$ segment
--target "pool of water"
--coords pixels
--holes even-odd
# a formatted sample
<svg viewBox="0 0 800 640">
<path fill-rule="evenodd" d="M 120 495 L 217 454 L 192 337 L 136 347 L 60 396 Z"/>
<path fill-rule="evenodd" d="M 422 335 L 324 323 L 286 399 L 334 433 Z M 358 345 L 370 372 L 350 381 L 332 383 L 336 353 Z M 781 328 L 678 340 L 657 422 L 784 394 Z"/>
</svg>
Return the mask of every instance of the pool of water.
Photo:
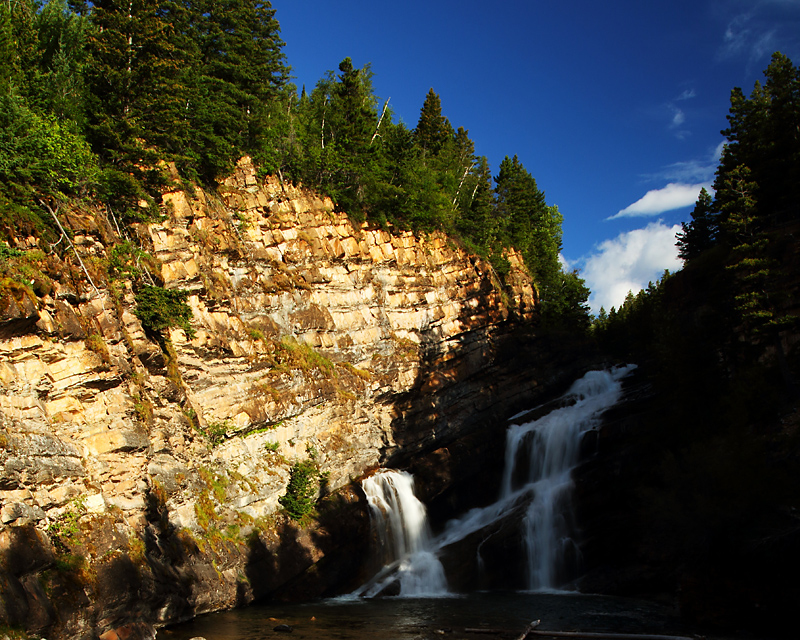
<svg viewBox="0 0 800 640">
<path fill-rule="evenodd" d="M 692 630 L 683 626 L 672 608 L 650 602 L 620 598 L 574 594 L 518 593 L 500 593 L 494 592 L 444 598 L 335 599 L 303 604 L 266 604 L 201 616 L 191 622 L 158 631 L 157 640 L 189 640 L 200 636 L 209 640 L 256 640 L 266 638 L 305 638 L 317 640 L 387 640 L 499 638 L 517 638 L 532 620 L 541 620 L 540 630 L 663 634 L 692 636 Z M 290 625 L 292 633 L 275 631 L 277 625 Z"/>
</svg>

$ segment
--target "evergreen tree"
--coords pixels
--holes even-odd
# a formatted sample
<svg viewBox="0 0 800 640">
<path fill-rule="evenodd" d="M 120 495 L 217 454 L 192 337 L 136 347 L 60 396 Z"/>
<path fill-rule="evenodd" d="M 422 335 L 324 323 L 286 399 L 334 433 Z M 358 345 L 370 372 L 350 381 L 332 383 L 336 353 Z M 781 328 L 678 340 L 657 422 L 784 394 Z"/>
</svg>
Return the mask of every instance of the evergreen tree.
<svg viewBox="0 0 800 640">
<path fill-rule="evenodd" d="M 558 255 L 561 248 L 561 229 L 562 217 L 556 206 L 546 205 L 544 193 L 539 190 L 535 180 L 515 155 L 512 160 L 507 157 L 501 162 L 499 174 L 496 178 L 496 215 L 507 228 L 507 243 L 520 249 L 539 286 L 541 300 L 546 304 L 551 297 L 558 297 L 560 266 Z"/>
<path fill-rule="evenodd" d="M 123 171 L 139 174 L 141 166 L 152 166 L 157 158 L 154 147 L 168 147 L 176 137 L 175 127 L 183 124 L 184 96 L 176 88 L 176 80 L 184 60 L 174 40 L 170 13 L 176 7 L 169 3 L 160 4 L 154 0 L 98 0 L 93 5 L 91 16 L 94 28 L 89 39 L 89 47 L 92 59 L 88 76 L 90 90 L 87 129 L 89 139 L 101 157 Z"/>
<path fill-rule="evenodd" d="M 488 257 L 502 255 L 502 242 L 506 235 L 506 228 L 503 220 L 495 216 L 494 197 L 490 168 L 486 157 L 482 156 L 478 160 L 470 175 L 471 180 L 462 203 L 457 224 L 457 229 L 470 243 L 476 251 Z"/>
<path fill-rule="evenodd" d="M 27 86 L 27 70 L 36 65 L 38 51 L 35 24 L 37 5 L 33 0 L 19 0 L 15 2 L 0 3 L 0 91 L 8 91 L 13 87 L 19 92 L 25 94 Z"/>
<path fill-rule="evenodd" d="M 773 333 L 795 323 L 795 319 L 781 310 L 786 293 L 784 287 L 787 277 L 770 249 L 769 229 L 765 227 L 763 219 L 759 218 L 756 192 L 761 192 L 758 186 L 751 178 L 751 173 L 747 167 L 741 166 L 727 173 L 721 186 L 726 196 L 724 229 L 733 246 L 727 268 L 735 275 L 734 292 L 734 303 L 746 326 L 755 333 Z"/>
<path fill-rule="evenodd" d="M 727 173 L 741 166 L 747 166 L 760 189 L 758 216 L 780 221 L 797 219 L 800 214 L 800 70 L 783 54 L 775 53 L 769 66 L 765 72 L 766 84 L 757 83 L 748 99 L 738 87 L 732 91 L 730 111 L 728 115 L 729 127 L 721 132 L 729 140 L 718 171 L 718 181 L 724 181 Z M 720 198 L 726 195 L 718 193 L 717 198 L 720 210 L 724 208 Z"/>
<path fill-rule="evenodd" d="M 550 294 L 549 302 L 545 308 L 544 319 L 557 323 L 560 327 L 583 332 L 589 329 L 590 323 L 590 318 L 588 302 L 591 293 L 585 283 L 584 279 L 580 278 L 578 270 L 566 271 L 560 270 L 555 279 L 553 290 Z"/>
<path fill-rule="evenodd" d="M 271 134 L 271 121 L 283 110 L 274 108 L 288 82 L 288 69 L 282 49 L 284 44 L 280 37 L 280 27 L 270 3 L 257 0 L 184 0 L 188 23 L 183 29 L 189 32 L 188 42 L 194 62 L 184 71 L 183 80 L 189 91 L 187 112 L 193 134 L 189 141 L 190 157 L 199 158 L 202 174 L 209 179 L 229 172 L 241 153 L 251 153 L 275 165 L 274 146 L 278 143 Z"/>
<path fill-rule="evenodd" d="M 426 155 L 436 156 L 453 136 L 453 129 L 448 120 L 442 114 L 440 97 L 430 88 L 423 104 L 417 126 L 414 132 L 416 144 L 421 148 Z"/>
<path fill-rule="evenodd" d="M 0 173 L 3 195 L 32 206 L 40 195 L 53 195 L 59 192 L 74 194 L 81 193 L 92 186 L 96 173 L 96 163 L 71 116 L 80 111 L 81 96 L 79 90 L 71 95 L 62 91 L 67 84 L 79 85 L 79 81 L 68 76 L 80 74 L 80 66 L 83 20 L 66 14 L 64 4 L 55 0 L 38 11 L 38 4 L 30 0 L 0 4 Z"/>
<path fill-rule="evenodd" d="M 65 0 L 51 0 L 36 14 L 35 25 L 38 42 L 38 53 L 36 63 L 29 71 L 29 101 L 41 111 L 47 111 L 62 120 L 71 119 L 82 126 L 84 119 L 85 88 L 84 84 L 87 62 L 86 44 L 90 26 L 88 19 L 68 10 Z"/>
<path fill-rule="evenodd" d="M 356 69 L 348 56 L 339 65 L 338 82 L 334 85 L 331 100 L 331 112 L 330 125 L 332 129 L 334 142 L 340 151 L 346 154 L 360 155 L 370 143 L 377 124 L 376 100 L 373 94 L 371 81 L 372 73 L 368 65 L 361 69 Z"/>
<path fill-rule="evenodd" d="M 321 110 L 320 132 L 321 164 L 327 176 L 327 190 L 338 205 L 356 220 L 364 220 L 368 212 L 374 184 L 377 176 L 377 147 L 372 145 L 373 135 L 376 131 L 378 122 L 376 102 L 371 83 L 372 73 L 368 65 L 361 69 L 355 68 L 349 56 L 340 63 L 338 76 L 334 82 L 329 78 L 317 87 L 316 103 Z"/>
<path fill-rule="evenodd" d="M 691 214 L 692 220 L 688 223 L 682 223 L 682 231 L 677 234 L 677 245 L 679 249 L 679 256 L 686 261 L 692 260 L 711 247 L 716 243 L 718 233 L 717 212 L 715 211 L 712 197 L 705 188 L 702 188 L 695 207 Z"/>
</svg>

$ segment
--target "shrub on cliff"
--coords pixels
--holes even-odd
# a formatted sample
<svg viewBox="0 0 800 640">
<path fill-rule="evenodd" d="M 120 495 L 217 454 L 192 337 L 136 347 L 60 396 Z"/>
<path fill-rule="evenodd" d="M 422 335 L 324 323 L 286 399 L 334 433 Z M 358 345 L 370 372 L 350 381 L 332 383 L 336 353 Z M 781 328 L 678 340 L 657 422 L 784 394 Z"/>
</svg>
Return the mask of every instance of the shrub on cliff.
<svg viewBox="0 0 800 640">
<path fill-rule="evenodd" d="M 279 498 L 279 502 L 291 518 L 298 521 L 302 520 L 313 510 L 319 491 L 320 472 L 313 456 L 309 459 L 297 462 L 293 465 L 290 474 L 290 478 L 285 494 Z"/>
<path fill-rule="evenodd" d="M 145 331 L 161 336 L 165 330 L 177 327 L 183 329 L 189 339 L 194 338 L 195 332 L 190 323 L 192 317 L 192 310 L 186 302 L 189 292 L 182 290 L 169 290 L 156 286 L 144 286 L 136 295 L 136 306 L 135 314 L 140 320 Z"/>
</svg>

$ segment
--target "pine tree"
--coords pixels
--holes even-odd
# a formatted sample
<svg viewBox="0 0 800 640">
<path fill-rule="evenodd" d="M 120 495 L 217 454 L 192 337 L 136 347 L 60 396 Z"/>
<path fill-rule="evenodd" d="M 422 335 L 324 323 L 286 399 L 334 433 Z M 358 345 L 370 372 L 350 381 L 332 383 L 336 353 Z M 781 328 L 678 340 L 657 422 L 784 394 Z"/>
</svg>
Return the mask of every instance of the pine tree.
<svg viewBox="0 0 800 640">
<path fill-rule="evenodd" d="M 423 104 L 417 126 L 415 130 L 415 142 L 423 151 L 427 155 L 436 156 L 444 146 L 454 135 L 453 129 L 448 120 L 442 114 L 440 97 L 430 88 Z"/>
<path fill-rule="evenodd" d="M 760 189 L 759 205 L 757 215 L 767 217 L 775 221 L 795 220 L 800 214 L 800 72 L 784 54 L 774 53 L 769 67 L 765 70 L 766 84 L 757 82 L 749 98 L 745 98 L 741 89 L 735 88 L 731 94 L 731 107 L 728 115 L 729 127 L 721 132 L 729 140 L 718 171 L 718 181 L 724 180 L 726 174 L 740 166 L 747 166 Z"/>
<path fill-rule="evenodd" d="M 716 244 L 718 233 L 717 211 L 715 211 L 712 197 L 705 188 L 702 188 L 694 209 L 691 214 L 692 221 L 682 224 L 682 231 L 677 234 L 677 240 L 676 244 L 679 250 L 679 256 L 686 261 L 693 260 L 702 253 Z"/>
<path fill-rule="evenodd" d="M 378 172 L 376 161 L 378 148 L 370 143 L 378 123 L 376 102 L 371 83 L 372 73 L 368 64 L 360 70 L 354 67 L 351 58 L 347 57 L 339 64 L 339 74 L 335 81 L 319 85 L 317 103 L 321 102 L 321 130 L 322 164 L 329 176 L 328 191 L 338 206 L 356 220 L 364 220 L 370 208 L 370 202 Z"/>
<path fill-rule="evenodd" d="M 497 215 L 507 227 L 507 243 L 520 249 L 540 288 L 541 300 L 546 303 L 551 296 L 558 296 L 561 267 L 558 258 L 561 247 L 561 224 L 563 219 L 557 207 L 546 205 L 544 193 L 539 190 L 535 180 L 515 155 L 513 159 L 506 158 L 502 161 L 496 181 L 496 189 Z"/>
<path fill-rule="evenodd" d="M 334 86 L 331 101 L 331 123 L 335 143 L 342 152 L 349 154 L 359 154 L 369 145 L 373 133 L 377 125 L 377 117 L 376 100 L 373 94 L 371 81 L 372 73 L 368 65 L 361 69 L 355 69 L 349 56 L 340 63 L 338 81 Z"/>
<path fill-rule="evenodd" d="M 471 191 L 464 194 L 469 198 L 463 202 L 457 224 L 458 231 L 467 238 L 477 251 L 485 255 L 498 255 L 502 254 L 501 239 L 505 236 L 506 230 L 502 220 L 495 216 L 492 182 L 492 178 L 487 158 L 482 156 L 478 160 L 471 174 Z"/>
<path fill-rule="evenodd" d="M 274 163 L 273 150 L 267 140 L 277 145 L 271 134 L 271 120 L 282 111 L 275 104 L 284 93 L 289 71 L 282 48 L 284 44 L 280 37 L 280 27 L 270 3 L 257 0 L 184 0 L 189 23 L 184 29 L 188 30 L 193 64 L 186 68 L 183 81 L 189 89 L 187 112 L 194 139 L 190 140 L 191 156 L 199 158 L 202 174 L 209 179 L 228 172 L 242 153 L 258 155 Z"/>
<path fill-rule="evenodd" d="M 50 0 L 36 15 L 34 24 L 37 33 L 38 49 L 36 63 L 29 68 L 28 95 L 29 101 L 40 111 L 52 113 L 61 120 L 72 120 L 82 126 L 84 119 L 85 87 L 84 83 L 87 61 L 86 43 L 90 27 L 88 19 L 69 11 L 64 0 Z"/>
<path fill-rule="evenodd" d="M 152 0 L 99 0 L 93 4 L 91 16 L 94 28 L 89 39 L 89 48 L 92 58 L 88 76 L 90 89 L 87 131 L 95 150 L 105 159 L 124 171 L 136 172 L 137 167 L 152 165 L 157 157 L 152 147 L 167 147 L 176 137 L 175 128 L 183 124 L 184 99 L 175 85 L 183 61 L 181 52 L 175 44 L 170 14 L 173 5 Z"/>
</svg>

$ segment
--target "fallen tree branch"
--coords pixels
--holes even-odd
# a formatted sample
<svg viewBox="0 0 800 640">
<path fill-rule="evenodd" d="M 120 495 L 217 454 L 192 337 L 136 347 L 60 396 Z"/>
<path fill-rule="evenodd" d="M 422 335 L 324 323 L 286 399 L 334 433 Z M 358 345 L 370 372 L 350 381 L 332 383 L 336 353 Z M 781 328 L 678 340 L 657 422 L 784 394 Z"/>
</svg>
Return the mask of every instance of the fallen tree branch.
<svg viewBox="0 0 800 640">
<path fill-rule="evenodd" d="M 509 633 L 508 629 L 478 628 L 465 628 L 464 633 L 479 634 L 496 635 Z M 522 635 L 518 636 L 515 640 L 524 640 L 528 633 L 540 624 L 540 620 L 537 620 L 530 623 L 526 628 Z"/>
<path fill-rule="evenodd" d="M 537 627 L 538 627 L 541 621 L 539 620 L 535 620 L 528 625 L 521 635 L 516 638 L 516 640 L 525 640 L 528 636 Z"/>
<path fill-rule="evenodd" d="M 105 310 L 103 300 L 103 296 L 93 281 L 80 255 L 57 217 L 58 206 L 55 212 L 48 203 L 40 199 L 39 202 L 49 211 L 67 242 L 77 258 L 83 271 L 101 303 L 101 307 L 105 313 Z"/>
</svg>

